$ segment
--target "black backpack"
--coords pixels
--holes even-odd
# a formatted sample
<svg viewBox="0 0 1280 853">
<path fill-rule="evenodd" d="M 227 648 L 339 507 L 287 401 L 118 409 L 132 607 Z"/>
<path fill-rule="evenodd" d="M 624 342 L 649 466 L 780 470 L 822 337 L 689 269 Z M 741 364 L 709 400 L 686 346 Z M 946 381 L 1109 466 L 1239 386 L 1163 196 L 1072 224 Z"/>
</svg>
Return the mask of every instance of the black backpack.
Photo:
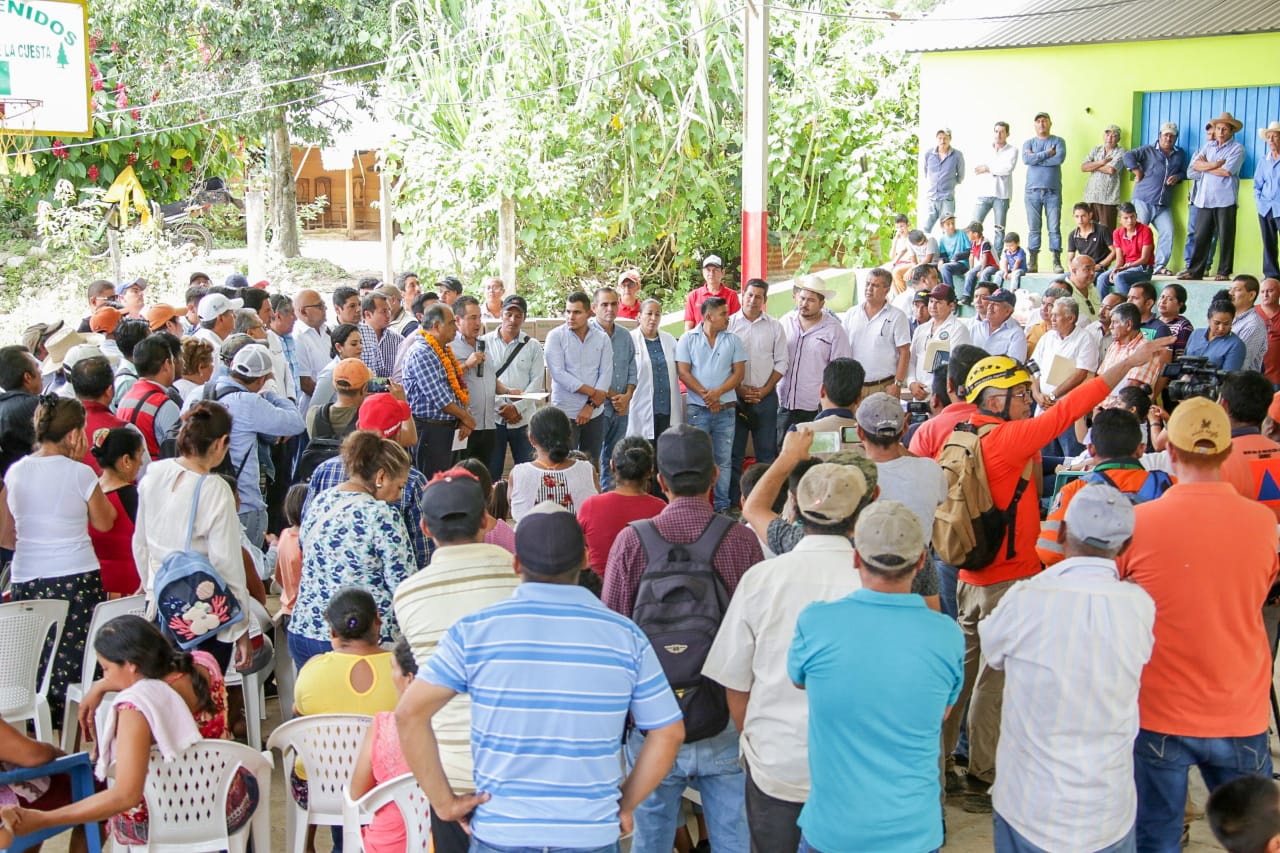
<svg viewBox="0 0 1280 853">
<path fill-rule="evenodd" d="M 220 464 L 212 469 L 211 473 L 228 475 L 238 481 L 240 474 L 245 466 L 250 455 L 256 452 L 256 445 L 253 445 L 243 456 L 238 466 L 234 465 L 229 449 Z M 232 386 L 210 393 L 209 388 L 212 384 L 211 380 L 202 391 L 202 399 L 219 402 L 229 395 L 237 393 L 251 393 L 242 387 Z"/>
<path fill-rule="evenodd" d="M 330 411 L 334 404 L 329 403 L 317 410 L 313 424 L 314 437 L 310 439 L 299 459 L 292 476 L 292 484 L 309 483 L 316 469 L 324 462 L 339 455 L 342 442 L 358 426 L 355 417 L 341 433 L 335 430 L 330 419 Z"/>
<path fill-rule="evenodd" d="M 714 515 L 695 543 L 667 543 L 650 519 L 632 522 L 646 554 L 647 564 L 638 586 L 631 619 L 647 634 L 683 712 L 686 744 L 719 734 L 728 725 L 729 715 L 724 687 L 702 676 L 702 669 L 729 604 L 728 592 L 713 565 L 715 554 L 734 522 L 725 516 Z"/>
</svg>

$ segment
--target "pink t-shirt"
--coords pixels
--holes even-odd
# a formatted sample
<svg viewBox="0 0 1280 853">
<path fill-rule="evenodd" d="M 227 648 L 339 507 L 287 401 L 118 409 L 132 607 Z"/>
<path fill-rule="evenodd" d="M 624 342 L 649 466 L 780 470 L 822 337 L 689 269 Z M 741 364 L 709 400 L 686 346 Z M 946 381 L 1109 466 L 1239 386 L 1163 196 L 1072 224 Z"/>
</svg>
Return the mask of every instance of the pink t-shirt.
<svg viewBox="0 0 1280 853">
<path fill-rule="evenodd" d="M 661 512 L 666 506 L 665 501 L 651 495 L 622 495 L 615 492 L 608 492 L 588 497 L 578 509 L 577 517 L 583 529 L 588 547 L 590 568 L 603 578 L 610 550 L 614 541 L 623 528 L 631 521 L 652 518 Z"/>
<path fill-rule="evenodd" d="M 515 532 L 505 520 L 498 519 L 493 529 L 486 534 L 484 540 L 485 544 L 497 545 L 514 554 L 515 550 Z"/>
</svg>

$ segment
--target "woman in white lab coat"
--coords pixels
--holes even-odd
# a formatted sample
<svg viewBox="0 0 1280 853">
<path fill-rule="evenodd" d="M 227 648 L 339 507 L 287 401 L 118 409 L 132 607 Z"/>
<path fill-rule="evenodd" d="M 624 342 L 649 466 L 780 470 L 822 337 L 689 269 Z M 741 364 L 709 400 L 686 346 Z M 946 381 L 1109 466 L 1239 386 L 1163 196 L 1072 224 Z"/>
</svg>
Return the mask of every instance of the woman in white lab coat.
<svg viewBox="0 0 1280 853">
<path fill-rule="evenodd" d="M 655 299 L 643 300 L 640 307 L 637 327 L 632 331 L 637 365 L 637 384 L 629 407 L 627 435 L 638 435 L 653 440 L 669 426 L 684 423 L 684 400 L 681 396 L 675 363 L 676 340 L 672 335 L 659 329 L 662 315 L 662 305 Z"/>
</svg>

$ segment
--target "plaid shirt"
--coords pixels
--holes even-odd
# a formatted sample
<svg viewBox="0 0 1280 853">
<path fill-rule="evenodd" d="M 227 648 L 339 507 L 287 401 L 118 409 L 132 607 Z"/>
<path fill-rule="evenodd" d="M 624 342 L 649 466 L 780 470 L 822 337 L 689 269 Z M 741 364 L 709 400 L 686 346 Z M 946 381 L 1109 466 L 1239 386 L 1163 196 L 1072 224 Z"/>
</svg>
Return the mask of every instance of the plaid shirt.
<svg viewBox="0 0 1280 853">
<path fill-rule="evenodd" d="M 376 333 L 368 323 L 360 322 L 358 326 L 362 341 L 362 360 L 377 377 L 390 378 L 399 347 L 403 340 L 402 336 L 389 328 L 384 330 L 380 341 Z"/>
<path fill-rule="evenodd" d="M 292 376 L 296 378 L 300 376 L 296 345 L 292 333 L 284 335 L 277 335 L 281 343 L 283 352 L 287 363 L 291 372 Z"/>
<path fill-rule="evenodd" d="M 414 417 L 430 420 L 447 420 L 453 417 L 442 410 L 445 406 L 458 402 L 439 358 L 431 346 L 419 345 L 410 349 L 405 360 L 403 382 L 407 401 Z"/>
<path fill-rule="evenodd" d="M 1143 384 L 1149 388 L 1153 387 L 1160 374 L 1159 359 L 1153 358 L 1145 364 L 1131 369 L 1120 384 L 1112 391 L 1113 395 L 1126 385 Z M 1098 371 L 1099 375 L 1106 372 L 1110 367 L 1124 360 L 1147 341 L 1142 334 L 1136 334 L 1126 345 L 1114 340 L 1109 348 Z"/>
<path fill-rule="evenodd" d="M 631 617 L 641 575 L 647 567 L 646 555 L 638 535 L 629 525 L 622 529 L 610 551 L 602 594 L 604 605 L 625 616 Z M 725 585 L 728 594 L 732 596 L 741 578 L 751 566 L 764 559 L 758 538 L 749 527 L 735 524 L 724 537 L 716 554 L 713 565 Z M 691 543 L 697 540 L 709 522 L 713 513 L 711 506 L 704 497 L 680 497 L 675 499 L 653 520 L 659 533 L 670 543 Z"/>
<path fill-rule="evenodd" d="M 401 498 L 397 506 L 409 534 L 416 561 L 419 568 L 425 567 L 429 562 L 431 550 L 421 527 L 421 513 L 419 509 L 419 501 L 428 481 L 424 474 L 411 467 Z M 316 467 L 309 483 L 303 510 L 304 515 L 312 500 L 320 494 L 343 483 L 349 478 L 340 455 L 327 460 Z"/>
</svg>

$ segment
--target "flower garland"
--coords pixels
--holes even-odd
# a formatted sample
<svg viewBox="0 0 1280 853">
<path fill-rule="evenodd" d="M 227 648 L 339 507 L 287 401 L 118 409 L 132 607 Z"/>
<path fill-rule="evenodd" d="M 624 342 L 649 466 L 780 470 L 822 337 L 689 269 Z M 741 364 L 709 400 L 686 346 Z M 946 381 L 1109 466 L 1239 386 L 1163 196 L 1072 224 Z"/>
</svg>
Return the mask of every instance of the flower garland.
<svg viewBox="0 0 1280 853">
<path fill-rule="evenodd" d="M 440 360 L 445 372 L 448 383 L 460 404 L 465 408 L 469 403 L 469 394 L 461 378 L 462 370 L 451 350 L 442 346 L 436 338 L 424 330 L 417 331 L 432 349 Z"/>
</svg>

